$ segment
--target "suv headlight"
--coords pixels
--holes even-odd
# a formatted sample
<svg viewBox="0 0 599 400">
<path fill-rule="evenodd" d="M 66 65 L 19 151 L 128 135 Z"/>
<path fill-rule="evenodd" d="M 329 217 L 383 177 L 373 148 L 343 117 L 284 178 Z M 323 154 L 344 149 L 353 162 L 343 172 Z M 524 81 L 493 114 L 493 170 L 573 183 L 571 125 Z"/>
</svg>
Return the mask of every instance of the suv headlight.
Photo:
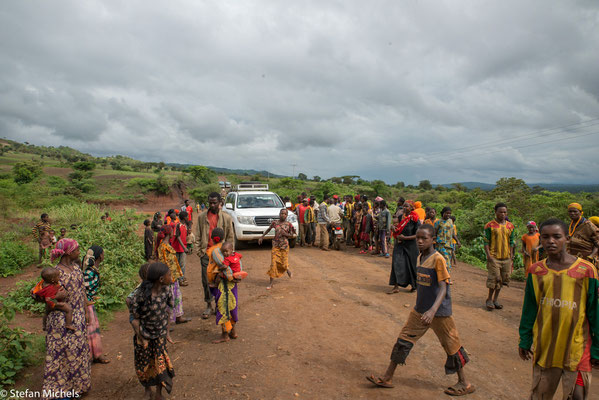
<svg viewBox="0 0 599 400">
<path fill-rule="evenodd" d="M 239 223 L 247 225 L 253 225 L 255 224 L 254 219 L 253 217 L 249 216 L 237 216 L 237 219 Z"/>
<path fill-rule="evenodd" d="M 287 218 L 287 221 L 293 223 L 297 221 L 297 216 L 295 215 L 296 214 L 290 213 Z"/>
</svg>

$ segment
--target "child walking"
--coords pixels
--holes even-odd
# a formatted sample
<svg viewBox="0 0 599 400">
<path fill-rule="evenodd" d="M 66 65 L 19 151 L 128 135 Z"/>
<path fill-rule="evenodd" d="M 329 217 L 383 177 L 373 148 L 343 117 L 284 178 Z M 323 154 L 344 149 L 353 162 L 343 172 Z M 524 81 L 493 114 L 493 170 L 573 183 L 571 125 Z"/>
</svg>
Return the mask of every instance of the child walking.
<svg viewBox="0 0 599 400">
<path fill-rule="evenodd" d="M 174 369 L 167 351 L 167 342 L 173 343 L 169 335 L 169 314 L 174 305 L 172 291 L 170 286 L 173 282 L 172 273 L 168 266 L 160 262 L 153 262 L 148 267 L 146 278 L 135 293 L 131 303 L 130 310 L 133 318 L 131 323 L 135 332 L 133 340 L 134 346 L 134 359 L 136 373 L 140 382 L 145 387 L 146 397 L 154 395 L 155 400 L 162 399 L 162 391 L 163 387 L 170 395 L 172 388 L 172 380 L 174 376 Z M 151 386 L 156 386 L 156 392 L 152 393 Z"/>
<path fill-rule="evenodd" d="M 522 250 L 523 260 L 525 271 L 533 264 L 539 261 L 539 250 L 540 244 L 539 239 L 540 235 L 537 231 L 537 227 L 535 221 L 529 221 L 527 224 L 527 228 L 528 232 L 521 237 L 522 245 Z"/>
<path fill-rule="evenodd" d="M 420 253 L 417 270 L 417 295 L 416 304 L 401 332 L 391 354 L 391 361 L 383 377 L 368 376 L 367 380 L 380 387 L 393 388 L 392 379 L 398 365 L 403 365 L 415 343 L 432 327 L 447 355 L 445 366 L 446 374 L 458 373 L 458 382 L 444 391 L 447 395 L 458 396 L 469 394 L 475 391 L 474 386 L 467 381 L 462 367 L 470 360 L 461 344 L 452 314 L 452 305 L 449 284 L 450 278 L 444 257 L 434 249 L 434 227 L 428 224 L 419 227 L 416 233 L 416 240 Z"/>
<path fill-rule="evenodd" d="M 285 208 L 280 210 L 279 220 L 273 221 L 269 227 L 258 240 L 259 245 L 261 245 L 264 238 L 273 228 L 275 231 L 275 235 L 272 241 L 271 262 L 271 268 L 267 273 L 270 278 L 269 285 L 265 288 L 268 290 L 272 289 L 274 279 L 281 277 L 285 272 L 291 279 L 292 273 L 289 268 L 288 256 L 289 254 L 289 245 L 288 238 L 295 234 L 295 230 L 292 224 L 287 221 L 288 212 Z"/>
<path fill-rule="evenodd" d="M 564 399 L 585 400 L 589 398 L 590 388 L 591 368 L 599 368 L 599 342 L 596 338 L 599 333 L 599 301 L 598 296 L 599 284 L 597 272 L 592 263 L 568 254 L 566 247 L 568 239 L 568 228 L 564 222 L 558 219 L 549 219 L 540 225 L 540 240 L 548 258 L 529 266 L 519 332 L 520 336 L 519 355 L 524 360 L 533 359 L 533 380 L 530 400 L 552 399 L 561 379 Z"/>
</svg>

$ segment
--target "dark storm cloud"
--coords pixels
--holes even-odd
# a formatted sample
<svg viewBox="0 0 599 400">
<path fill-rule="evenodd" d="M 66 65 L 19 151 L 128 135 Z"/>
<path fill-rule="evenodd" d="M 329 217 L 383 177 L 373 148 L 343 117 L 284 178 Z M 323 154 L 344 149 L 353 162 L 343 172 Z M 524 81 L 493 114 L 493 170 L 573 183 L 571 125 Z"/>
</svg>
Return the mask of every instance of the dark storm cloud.
<svg viewBox="0 0 599 400">
<path fill-rule="evenodd" d="M 309 176 L 360 175 L 369 179 L 446 182 L 477 180 L 490 182 L 510 174 L 532 181 L 595 181 L 598 135 L 576 136 L 593 132 L 593 127 L 561 133 L 562 142 L 544 143 L 561 136 L 539 134 L 523 141 L 500 142 L 545 129 L 599 118 L 599 75 L 595 73 L 599 5 L 589 0 L 571 3 L 524 2 L 485 2 L 471 1 L 372 2 L 334 1 L 224 3 L 181 1 L 165 3 L 137 1 L 123 3 L 89 2 L 5 2 L 0 17 L 0 128 L 3 137 L 49 145 L 70 145 L 100 155 L 120 153 L 142 159 L 270 170 L 275 173 L 292 174 L 292 163 Z M 479 144 L 465 152 L 459 149 Z"/>
</svg>

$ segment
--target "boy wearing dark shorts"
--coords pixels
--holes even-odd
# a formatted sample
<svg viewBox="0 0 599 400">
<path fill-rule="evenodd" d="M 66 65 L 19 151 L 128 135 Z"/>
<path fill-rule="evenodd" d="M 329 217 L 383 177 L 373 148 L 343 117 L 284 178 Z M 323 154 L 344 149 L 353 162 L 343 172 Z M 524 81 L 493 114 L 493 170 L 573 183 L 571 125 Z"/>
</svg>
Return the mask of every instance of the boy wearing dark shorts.
<svg viewBox="0 0 599 400">
<path fill-rule="evenodd" d="M 449 283 L 450 278 L 444 257 L 434 249 L 434 227 L 426 224 L 419 227 L 416 233 L 416 240 L 420 253 L 417 270 L 417 294 L 416 305 L 410 314 L 406 323 L 402 329 L 391 354 L 391 360 L 384 377 L 376 377 L 372 374 L 366 378 L 379 387 L 393 388 L 392 379 L 397 366 L 405 364 L 407 358 L 414 344 L 432 327 L 447 355 L 445 370 L 446 374 L 458 373 L 458 383 L 444 390 L 446 394 L 457 396 L 473 393 L 476 388 L 466 380 L 463 368 L 469 360 L 468 356 L 461 344 L 455 323 L 452 316 L 452 307 Z"/>
<path fill-rule="evenodd" d="M 495 219 L 487 223 L 484 228 L 485 238 L 485 245 L 484 247 L 487 260 L 487 267 L 488 275 L 486 284 L 489 291 L 485 306 L 489 312 L 495 309 L 502 309 L 503 307 L 498 301 L 498 297 L 502 286 L 509 284 L 509 280 L 512 270 L 515 247 L 515 228 L 513 224 L 507 220 L 507 206 L 503 203 L 497 203 L 494 208 L 495 212 Z"/>
</svg>

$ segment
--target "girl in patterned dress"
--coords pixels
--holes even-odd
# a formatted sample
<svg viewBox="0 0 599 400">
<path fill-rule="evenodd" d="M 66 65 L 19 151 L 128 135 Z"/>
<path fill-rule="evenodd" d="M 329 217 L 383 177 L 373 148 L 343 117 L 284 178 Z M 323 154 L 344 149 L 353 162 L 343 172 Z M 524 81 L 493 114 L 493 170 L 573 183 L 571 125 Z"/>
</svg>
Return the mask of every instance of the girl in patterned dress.
<svg viewBox="0 0 599 400">
<path fill-rule="evenodd" d="M 292 275 L 290 270 L 288 261 L 289 247 L 288 238 L 295 235 L 295 230 L 292 224 L 287 221 L 288 212 L 287 209 L 281 209 L 278 221 L 273 221 L 269 227 L 257 241 L 260 245 L 267 233 L 274 229 L 275 231 L 275 236 L 272 241 L 271 262 L 271 268 L 267 273 L 271 279 L 266 289 L 270 290 L 273 285 L 274 279 L 281 277 L 285 272 L 291 279 Z"/>
<path fill-rule="evenodd" d="M 174 374 L 174 369 L 167 351 L 167 342 L 173 343 L 168 333 L 169 325 L 169 316 L 174 305 L 172 291 L 170 286 L 173 282 L 172 272 L 166 264 L 159 262 L 153 262 L 148 267 L 146 278 L 134 295 L 130 309 L 133 318 L 132 322 L 135 332 L 133 339 L 134 347 L 134 359 L 136 373 L 140 382 L 145 388 L 145 396 L 152 396 L 151 386 L 156 386 L 155 399 L 162 399 L 162 389 L 165 388 L 167 392 L 171 393 Z"/>
</svg>

